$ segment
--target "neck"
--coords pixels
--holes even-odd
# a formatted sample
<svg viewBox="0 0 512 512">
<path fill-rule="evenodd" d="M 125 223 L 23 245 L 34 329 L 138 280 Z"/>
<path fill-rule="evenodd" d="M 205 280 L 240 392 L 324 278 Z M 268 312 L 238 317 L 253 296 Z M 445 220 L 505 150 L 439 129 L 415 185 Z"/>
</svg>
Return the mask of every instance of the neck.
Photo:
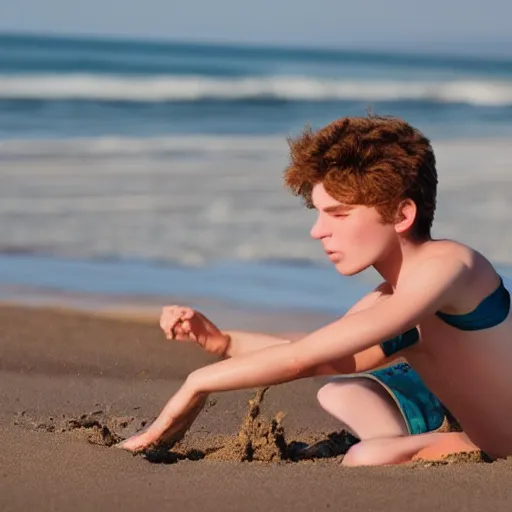
<svg viewBox="0 0 512 512">
<path fill-rule="evenodd" d="M 377 262 L 374 265 L 375 270 L 380 274 L 385 281 L 391 285 L 394 290 L 396 288 L 401 276 L 407 273 L 407 269 L 411 267 L 417 259 L 419 255 L 426 245 L 431 243 L 431 239 L 419 241 L 415 241 L 404 238 L 399 238 L 394 246 Z"/>
</svg>

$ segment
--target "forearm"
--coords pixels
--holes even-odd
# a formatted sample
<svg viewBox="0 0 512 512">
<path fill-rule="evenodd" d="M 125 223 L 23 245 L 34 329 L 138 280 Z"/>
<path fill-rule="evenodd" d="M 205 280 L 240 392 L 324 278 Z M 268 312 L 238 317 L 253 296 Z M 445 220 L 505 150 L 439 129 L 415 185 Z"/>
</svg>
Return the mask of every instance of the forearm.
<svg viewBox="0 0 512 512">
<path fill-rule="evenodd" d="M 247 352 L 230 359 L 201 368 L 193 372 L 188 379 L 190 386 L 203 393 L 208 393 L 279 384 L 305 378 L 318 376 L 348 374 L 366 371 L 391 363 L 392 358 L 386 358 L 379 345 L 353 355 L 347 355 L 334 361 L 313 365 L 306 365 L 298 362 L 294 352 L 285 340 L 279 340 L 284 342 L 268 346 L 260 351 Z"/>
<path fill-rule="evenodd" d="M 254 332 L 234 331 L 223 331 L 224 334 L 230 336 L 230 342 L 225 357 L 228 358 L 235 357 L 267 348 L 273 346 L 287 344 L 306 335 L 305 334 L 273 335 Z"/>
<path fill-rule="evenodd" d="M 382 365 L 389 364 L 390 360 L 385 357 L 381 348 L 376 346 L 363 352 L 311 368 L 309 371 L 303 373 L 300 377 L 333 375 L 346 374 L 367 371 Z M 306 336 L 304 333 L 292 333 L 282 337 L 260 333 L 237 331 L 224 331 L 231 339 L 228 350 L 225 354 L 225 358 L 237 357 L 243 354 L 247 354 L 270 347 L 287 344 Z"/>
<path fill-rule="evenodd" d="M 286 382 L 313 375 L 313 368 L 298 370 L 292 355 L 293 353 L 290 342 L 267 347 L 266 349 L 240 355 L 234 358 L 224 360 L 198 369 L 191 373 L 187 379 L 185 386 L 197 393 L 208 393 L 280 384 Z"/>
<path fill-rule="evenodd" d="M 356 355 L 364 352 L 369 357 L 364 366 L 375 366 L 383 361 L 383 354 L 379 346 L 381 337 L 391 337 L 401 330 L 410 327 L 411 320 L 395 319 L 390 315 L 395 305 L 390 301 L 384 301 L 374 313 L 375 324 L 369 311 L 362 311 L 348 315 L 293 343 L 277 344 L 258 351 L 243 354 L 197 370 L 189 376 L 189 384 L 198 392 L 214 392 L 280 384 L 301 378 L 315 375 L 320 367 L 337 361 L 343 374 L 353 369 L 358 370 L 362 365 L 357 364 Z"/>
<path fill-rule="evenodd" d="M 273 346 L 280 345 L 296 341 L 305 337 L 308 333 L 288 333 L 284 335 L 273 335 L 255 332 L 233 331 L 223 331 L 223 334 L 230 336 L 230 344 L 227 351 L 223 356 L 227 358 L 234 357 L 252 352 Z M 390 292 L 389 287 L 386 283 L 382 283 L 381 285 L 364 297 L 344 314 L 346 316 L 370 307 L 383 298 Z M 347 373 L 351 371 L 357 371 L 352 357 L 347 357 L 346 360 L 337 362 L 337 365 L 343 367 L 344 372 L 325 368 L 320 369 L 318 374 Z"/>
</svg>

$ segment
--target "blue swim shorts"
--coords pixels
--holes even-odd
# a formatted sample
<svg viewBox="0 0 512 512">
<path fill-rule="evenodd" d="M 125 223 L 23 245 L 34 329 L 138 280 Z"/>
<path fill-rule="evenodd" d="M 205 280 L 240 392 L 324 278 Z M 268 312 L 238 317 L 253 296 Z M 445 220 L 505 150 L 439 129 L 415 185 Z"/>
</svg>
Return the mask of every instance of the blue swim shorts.
<svg viewBox="0 0 512 512">
<path fill-rule="evenodd" d="M 368 372 L 340 376 L 340 378 L 370 378 L 383 386 L 397 405 L 403 417 L 410 435 L 414 435 L 438 430 L 443 424 L 448 413 L 437 397 L 427 388 L 418 374 L 409 364 L 403 362 Z"/>
</svg>

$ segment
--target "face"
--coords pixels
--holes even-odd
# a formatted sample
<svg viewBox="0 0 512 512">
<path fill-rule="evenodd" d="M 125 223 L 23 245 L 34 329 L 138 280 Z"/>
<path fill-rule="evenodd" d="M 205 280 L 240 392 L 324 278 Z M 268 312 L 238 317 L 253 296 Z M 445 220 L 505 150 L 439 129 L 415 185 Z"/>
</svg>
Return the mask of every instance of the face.
<svg viewBox="0 0 512 512">
<path fill-rule="evenodd" d="M 323 185 L 319 183 L 312 190 L 312 200 L 317 212 L 317 219 L 311 230 L 311 236 L 322 243 L 324 249 L 330 260 L 342 275 L 354 275 L 379 262 L 389 254 L 397 241 L 397 234 L 393 224 L 383 224 L 380 215 L 375 208 L 361 205 L 347 206 L 342 204 L 327 193 Z"/>
</svg>

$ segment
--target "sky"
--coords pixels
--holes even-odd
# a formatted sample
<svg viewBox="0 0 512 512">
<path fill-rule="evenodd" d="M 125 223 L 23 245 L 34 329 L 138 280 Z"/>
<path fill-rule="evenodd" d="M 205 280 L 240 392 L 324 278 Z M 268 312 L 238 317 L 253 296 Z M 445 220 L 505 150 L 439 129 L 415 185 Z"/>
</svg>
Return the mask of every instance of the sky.
<svg viewBox="0 0 512 512">
<path fill-rule="evenodd" d="M 21 0 L 11 1 L 3 0 L 0 4 L 0 31 L 48 33 L 75 35 L 99 35 L 156 39 L 302 46 L 349 47 L 415 47 L 464 49 L 469 47 L 484 50 L 488 46 L 505 48 L 508 42 L 512 54 L 512 31 L 510 27 L 512 0 L 393 0 L 251 0 L 130 0 Z"/>
</svg>

